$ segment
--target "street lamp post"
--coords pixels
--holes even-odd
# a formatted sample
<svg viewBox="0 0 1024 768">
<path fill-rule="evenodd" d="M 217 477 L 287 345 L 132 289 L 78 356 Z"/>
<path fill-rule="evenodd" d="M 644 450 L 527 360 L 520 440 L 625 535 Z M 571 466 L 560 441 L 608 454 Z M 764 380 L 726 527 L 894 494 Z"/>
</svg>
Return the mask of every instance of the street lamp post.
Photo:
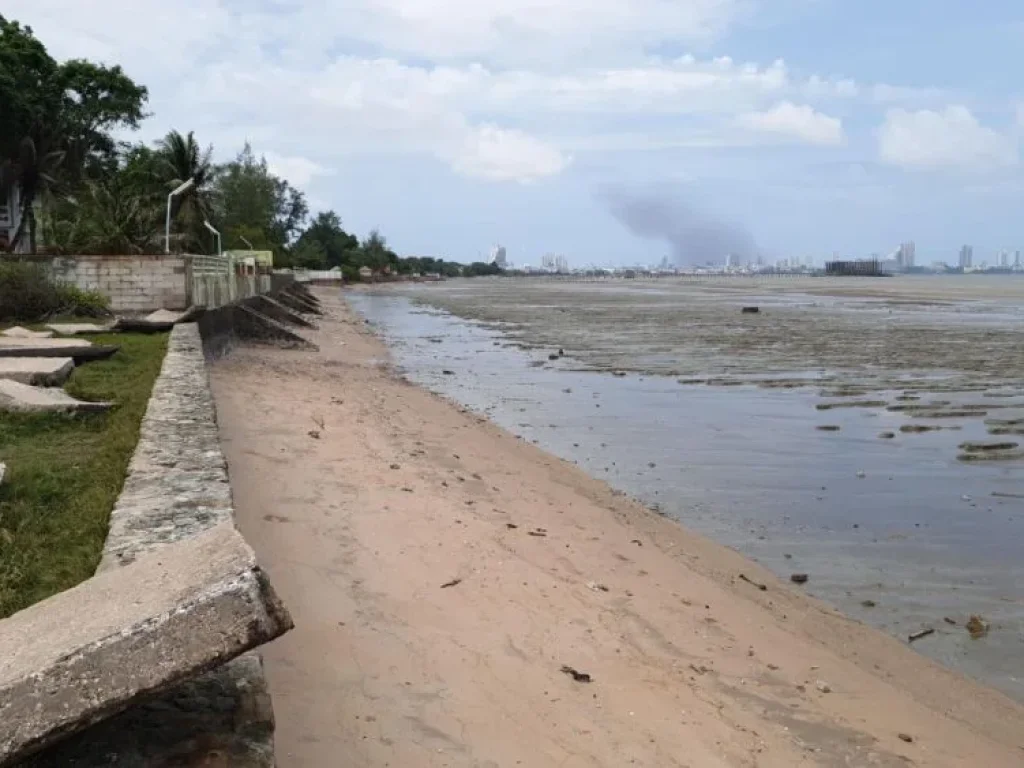
<svg viewBox="0 0 1024 768">
<path fill-rule="evenodd" d="M 217 242 L 217 251 L 218 255 L 222 255 L 221 236 L 220 232 L 210 224 L 208 220 L 204 220 L 204 226 L 212 233 L 216 236 Z"/>
<path fill-rule="evenodd" d="M 165 253 L 170 254 L 170 237 L 171 215 L 172 202 L 174 197 L 188 190 L 194 185 L 195 181 L 194 176 L 169 193 L 167 201 L 166 221 L 165 232 Z"/>
</svg>

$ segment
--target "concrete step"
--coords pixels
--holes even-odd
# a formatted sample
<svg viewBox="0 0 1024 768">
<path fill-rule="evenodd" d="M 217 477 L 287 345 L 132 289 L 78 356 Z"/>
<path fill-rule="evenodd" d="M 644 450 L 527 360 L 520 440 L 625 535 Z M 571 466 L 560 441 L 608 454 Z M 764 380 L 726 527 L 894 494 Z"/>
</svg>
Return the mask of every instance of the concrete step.
<svg viewBox="0 0 1024 768">
<path fill-rule="evenodd" d="M 74 413 L 97 412 L 108 410 L 114 405 L 108 402 L 94 402 L 82 401 L 72 397 L 59 388 L 46 388 L 31 386 L 17 381 L 0 379 L 0 411 L 43 413 L 53 412 L 58 413 Z"/>
<path fill-rule="evenodd" d="M 108 333 L 112 327 L 112 324 L 76 323 L 55 323 L 49 324 L 45 327 L 60 335 L 71 336 L 86 334 Z"/>
<path fill-rule="evenodd" d="M 115 715 L 151 695 L 192 676 L 218 666 L 290 630 L 293 623 L 255 560 L 255 555 L 230 523 L 224 523 L 202 534 L 167 546 L 125 567 L 110 570 L 0 622 L 0 768 L 11 766 L 57 741 Z"/>
<path fill-rule="evenodd" d="M 0 380 L 10 380 L 33 386 L 61 386 L 71 374 L 75 366 L 72 358 L 49 357 L 37 358 L 29 357 L 0 358 Z"/>
<path fill-rule="evenodd" d="M 19 326 L 14 326 L 0 332 L 0 337 L 17 338 L 28 338 L 33 339 L 50 338 L 54 335 L 52 331 L 35 331 Z"/>
</svg>

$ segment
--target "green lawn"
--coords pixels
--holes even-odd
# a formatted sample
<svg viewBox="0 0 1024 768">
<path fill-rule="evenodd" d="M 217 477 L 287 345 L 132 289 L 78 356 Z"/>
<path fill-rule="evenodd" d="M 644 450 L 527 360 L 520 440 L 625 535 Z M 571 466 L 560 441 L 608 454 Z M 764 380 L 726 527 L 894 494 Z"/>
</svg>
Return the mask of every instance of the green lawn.
<svg viewBox="0 0 1024 768">
<path fill-rule="evenodd" d="M 166 350 L 167 335 L 116 334 L 87 337 L 96 343 L 118 345 L 122 349 L 110 359 L 77 367 L 64 389 L 80 399 L 113 401 L 117 404 L 109 413 L 78 416 L 0 413 L 0 460 L 8 465 L 6 481 L 0 487 L 0 619 L 53 594 L 73 586 L 91 576 L 97 566 L 108 529 L 109 516 L 124 481 L 127 466 L 137 441 L 140 423 Z"/>
</svg>

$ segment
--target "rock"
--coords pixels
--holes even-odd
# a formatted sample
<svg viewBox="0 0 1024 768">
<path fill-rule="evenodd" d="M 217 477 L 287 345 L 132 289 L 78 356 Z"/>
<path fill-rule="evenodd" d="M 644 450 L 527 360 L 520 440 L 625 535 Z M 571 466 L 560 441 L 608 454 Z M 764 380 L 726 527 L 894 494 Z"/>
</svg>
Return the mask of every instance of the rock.
<svg viewBox="0 0 1024 768">
<path fill-rule="evenodd" d="M 442 374 L 448 376 L 454 376 L 455 372 L 451 370 L 445 369 L 443 371 L 442 369 Z"/>
<path fill-rule="evenodd" d="M 1011 450 L 1019 447 L 1019 443 L 1012 441 L 998 442 L 1000 441 L 968 441 L 960 444 L 959 449 L 966 452 L 1001 451 Z"/>
<path fill-rule="evenodd" d="M 67 380 L 74 368 L 74 362 L 71 358 L 49 357 L 38 358 L 24 357 L 0 358 L 0 380 L 10 380 L 33 386 L 60 386 Z"/>
<path fill-rule="evenodd" d="M 879 433 L 879 439 L 893 439 L 897 436 L 894 432 L 890 431 L 886 431 Z"/>
<path fill-rule="evenodd" d="M 971 615 L 969 620 L 965 626 L 973 639 L 978 639 L 988 634 L 990 626 L 980 615 Z"/>
<path fill-rule="evenodd" d="M 825 681 L 819 680 L 816 683 L 816 687 L 819 692 L 826 694 L 832 692 L 831 688 Z"/>
<path fill-rule="evenodd" d="M 809 579 L 809 575 L 805 573 L 793 573 L 790 578 L 793 583 L 799 584 L 803 584 L 807 583 Z"/>
<path fill-rule="evenodd" d="M 741 308 L 741 314 L 757 314 L 761 311 L 758 306 L 746 306 Z"/>
<path fill-rule="evenodd" d="M 230 523 L 224 523 L 205 533 L 172 544 L 125 567 L 105 571 L 82 584 L 39 603 L 0 622 L 0 766 L 10 766 L 54 742 L 124 710 L 144 696 L 203 671 L 213 668 L 292 629 L 292 621 L 255 561 L 255 555 Z"/>
<path fill-rule="evenodd" d="M 899 733 L 898 738 L 903 741 L 911 744 L 914 740 L 912 736 L 908 734 L 904 733 Z"/>
<path fill-rule="evenodd" d="M 63 412 L 68 413 L 99 412 L 109 410 L 113 404 L 108 402 L 90 402 L 78 400 L 68 395 L 62 389 L 33 387 L 16 381 L 0 379 L 0 411 L 27 412 Z"/>
<path fill-rule="evenodd" d="M 866 608 L 874 608 L 878 604 L 874 600 L 866 599 L 861 602 L 861 605 Z"/>
<path fill-rule="evenodd" d="M 551 362 L 552 361 L 558 360 L 560 356 L 556 353 L 552 353 L 554 354 L 549 354 L 548 358 Z"/>
</svg>

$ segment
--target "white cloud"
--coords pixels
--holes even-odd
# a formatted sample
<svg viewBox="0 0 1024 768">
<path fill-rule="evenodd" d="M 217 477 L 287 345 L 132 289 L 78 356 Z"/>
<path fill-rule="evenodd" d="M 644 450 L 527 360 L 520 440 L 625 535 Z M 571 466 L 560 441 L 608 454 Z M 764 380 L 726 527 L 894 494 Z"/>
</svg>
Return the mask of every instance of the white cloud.
<svg viewBox="0 0 1024 768">
<path fill-rule="evenodd" d="M 287 179 L 296 187 L 304 187 L 310 183 L 314 177 L 322 175 L 331 175 L 332 171 L 307 158 L 298 156 L 284 156 L 271 152 L 263 153 L 271 173 Z"/>
<path fill-rule="evenodd" d="M 842 143 L 842 124 L 808 104 L 821 99 L 869 99 L 870 88 L 849 80 L 795 76 L 781 60 L 758 65 L 720 58 L 653 58 L 648 53 L 662 43 L 698 45 L 717 39 L 764 0 L 326 0 L 179 0 L 172 6 L 161 0 L 106 0 L 103 14 L 77 0 L 4 0 L 4 14 L 31 24 L 56 57 L 82 56 L 122 65 L 132 77 L 150 87 L 153 117 L 144 128 L 147 140 L 170 128 L 194 129 L 202 141 L 213 141 L 221 157 L 233 153 L 246 138 L 295 184 L 316 183 L 353 154 L 424 155 L 438 159 L 460 174 L 496 181 L 534 181 L 564 172 L 572 154 L 614 145 L 623 151 L 656 147 L 748 145 L 771 135 L 824 145 Z"/>
<path fill-rule="evenodd" d="M 554 147 L 518 131 L 502 129 L 492 125 L 483 125 L 468 133 L 453 161 L 454 169 L 464 175 L 500 181 L 513 181 L 527 182 L 560 173 L 571 160 Z"/>
<path fill-rule="evenodd" d="M 1013 139 L 981 124 L 966 106 L 952 104 L 942 111 L 893 109 L 888 112 L 884 123 L 878 133 L 880 160 L 889 164 L 916 170 L 951 168 L 972 171 L 983 171 L 1015 165 L 1019 162 L 1019 150 Z"/>
<path fill-rule="evenodd" d="M 792 138 L 811 144 L 827 146 L 834 146 L 843 144 L 845 140 L 842 124 L 839 119 L 821 113 L 806 105 L 796 105 L 790 102 L 783 102 L 766 111 L 743 114 L 738 119 L 738 123 L 743 127 L 754 131 Z"/>
</svg>

